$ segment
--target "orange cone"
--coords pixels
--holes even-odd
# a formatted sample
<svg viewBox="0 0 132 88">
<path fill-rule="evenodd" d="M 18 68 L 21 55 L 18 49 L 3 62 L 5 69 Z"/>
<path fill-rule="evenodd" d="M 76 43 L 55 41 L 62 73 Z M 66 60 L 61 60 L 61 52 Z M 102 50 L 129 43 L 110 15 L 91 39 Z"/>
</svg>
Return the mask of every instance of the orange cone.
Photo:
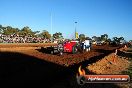
<svg viewBox="0 0 132 88">
<path fill-rule="evenodd" d="M 124 48 L 125 52 L 127 50 L 127 46 L 125 44 Z"/>
<path fill-rule="evenodd" d="M 116 48 L 114 55 L 115 57 L 117 54 L 117 50 Z"/>
<path fill-rule="evenodd" d="M 113 58 L 112 62 L 113 60 L 113 63 L 116 63 L 116 59 L 117 55 L 118 51 L 117 53 L 118 50 L 116 48 Z"/>
<path fill-rule="evenodd" d="M 114 56 L 113 61 L 115 64 L 116 62 L 116 56 Z"/>
</svg>

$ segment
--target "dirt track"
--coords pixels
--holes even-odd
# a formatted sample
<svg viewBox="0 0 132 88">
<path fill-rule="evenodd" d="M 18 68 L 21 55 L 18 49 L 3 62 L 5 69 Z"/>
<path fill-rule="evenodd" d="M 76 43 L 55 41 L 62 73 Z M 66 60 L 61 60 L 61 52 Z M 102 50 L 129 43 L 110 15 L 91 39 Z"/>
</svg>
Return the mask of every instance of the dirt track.
<svg viewBox="0 0 132 88">
<path fill-rule="evenodd" d="M 42 50 L 41 47 L 3 47 L 3 49 L 1 45 L 0 52 L 0 70 L 1 68 L 0 76 L 2 83 L 0 84 L 7 84 L 6 86 L 10 87 L 13 86 L 13 87 L 17 86 L 17 88 L 20 87 L 25 87 L 27 86 L 32 87 L 36 87 L 36 88 L 40 87 L 55 88 L 78 88 L 80 87 L 75 87 L 74 83 L 76 82 L 75 76 L 78 71 L 78 68 L 80 65 L 87 66 L 87 65 L 95 62 L 112 52 L 115 49 L 120 47 L 102 46 L 93 46 L 91 51 L 89 52 L 74 54 L 70 54 L 66 53 L 62 56 L 54 55 L 49 54 Z"/>
<path fill-rule="evenodd" d="M 1 53 L 2 52 L 15 52 L 24 54 L 28 55 L 33 56 L 40 59 L 54 63 L 64 66 L 68 66 L 72 65 L 77 64 L 84 61 L 96 56 L 97 56 L 108 53 L 117 48 L 119 47 L 111 47 L 106 45 L 104 46 L 92 46 L 92 50 L 90 52 L 78 53 L 76 54 L 66 53 L 65 52 L 63 56 L 59 56 L 58 54 L 52 55 L 46 52 L 44 51 L 46 50 L 41 49 L 41 47 L 31 47 L 33 45 L 27 44 L 27 45 L 25 44 L 24 46 L 28 46 L 29 45 L 30 46 L 29 47 L 21 47 L 23 46 L 22 43 L 19 48 L 17 44 L 17 46 L 15 45 L 14 44 L 12 48 L 12 44 L 10 48 L 9 46 L 8 48 L 1 45 L 2 48 L 0 48 Z M 37 44 L 35 45 L 37 46 Z"/>
<path fill-rule="evenodd" d="M 4 48 L 17 47 L 40 47 L 53 46 L 57 45 L 57 43 L 0 43 L 0 48 Z M 7 50 L 8 50 L 8 49 L 7 48 Z"/>
<path fill-rule="evenodd" d="M 96 74 L 125 74 L 130 76 L 131 79 L 132 75 L 131 73 L 132 69 L 131 68 L 132 64 L 132 49 L 128 48 L 124 49 L 125 48 L 121 48 L 120 51 L 119 50 L 117 54 L 115 57 L 115 53 L 112 53 L 107 56 L 106 56 L 99 61 L 95 63 L 91 64 L 89 64 L 86 68 L 90 71 Z M 131 81 L 128 83 L 120 83 L 114 84 L 119 88 L 130 88 L 132 87 L 132 83 Z M 108 85 L 104 86 L 105 88 L 109 87 L 109 85 L 107 86 Z M 131 51 L 131 52 L 127 52 L 130 51 Z M 88 87 L 91 88 L 93 87 Z M 131 72 L 130 70 L 131 69 Z M 103 85 L 102 86 L 103 88 Z"/>
</svg>

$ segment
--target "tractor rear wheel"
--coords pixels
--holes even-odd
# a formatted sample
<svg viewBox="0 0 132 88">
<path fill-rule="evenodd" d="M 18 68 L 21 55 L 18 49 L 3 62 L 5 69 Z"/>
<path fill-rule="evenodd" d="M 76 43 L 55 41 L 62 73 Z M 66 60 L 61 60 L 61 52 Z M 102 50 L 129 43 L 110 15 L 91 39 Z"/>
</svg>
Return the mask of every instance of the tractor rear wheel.
<svg viewBox="0 0 132 88">
<path fill-rule="evenodd" d="M 60 56 L 63 55 L 63 50 L 64 52 L 63 46 L 64 45 L 60 43 L 59 45 L 58 43 L 58 51 Z"/>
<path fill-rule="evenodd" d="M 76 45 L 72 47 L 72 53 L 74 54 L 78 52 L 77 46 Z"/>
<path fill-rule="evenodd" d="M 54 54 L 54 50 L 53 51 L 52 49 L 51 54 Z"/>
</svg>

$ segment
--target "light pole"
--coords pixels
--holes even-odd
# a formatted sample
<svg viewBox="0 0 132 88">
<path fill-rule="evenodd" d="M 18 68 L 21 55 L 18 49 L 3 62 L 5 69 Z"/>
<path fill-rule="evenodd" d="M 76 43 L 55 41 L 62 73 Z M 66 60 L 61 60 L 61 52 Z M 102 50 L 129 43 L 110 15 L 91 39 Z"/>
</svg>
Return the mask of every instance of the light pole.
<svg viewBox="0 0 132 88">
<path fill-rule="evenodd" d="M 52 12 L 50 15 L 50 23 L 51 35 L 51 42 L 53 42 L 53 38 L 52 31 Z"/>
<path fill-rule="evenodd" d="M 77 34 L 76 30 L 76 26 L 77 22 L 75 22 L 75 40 L 77 38 L 76 34 Z"/>
</svg>

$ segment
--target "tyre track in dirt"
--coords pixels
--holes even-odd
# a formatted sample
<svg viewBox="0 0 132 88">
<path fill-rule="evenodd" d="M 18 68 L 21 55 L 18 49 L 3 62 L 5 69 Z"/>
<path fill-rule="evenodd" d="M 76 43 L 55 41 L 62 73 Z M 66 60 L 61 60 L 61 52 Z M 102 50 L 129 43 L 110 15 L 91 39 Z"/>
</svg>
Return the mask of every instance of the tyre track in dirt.
<svg viewBox="0 0 132 88">
<path fill-rule="evenodd" d="M 19 81 L 22 81 L 23 82 L 22 80 L 25 80 L 27 79 L 32 82 L 33 84 L 29 83 L 29 86 L 32 87 L 34 86 L 39 87 L 42 86 L 43 88 L 44 86 L 48 86 L 48 88 L 59 88 L 60 85 L 60 88 L 75 88 L 76 85 L 76 74 L 78 72 L 78 68 L 80 65 L 82 65 L 82 68 L 85 68 L 85 66 L 92 63 L 94 63 L 99 60 L 102 59 L 105 56 L 113 52 L 116 48 L 119 48 L 119 47 L 115 47 L 112 50 L 111 47 L 107 48 L 105 51 L 103 48 L 101 48 L 99 46 L 95 48 L 96 49 L 96 52 L 99 52 L 100 54 L 96 56 L 96 55 L 94 57 L 91 57 L 89 59 L 84 59 L 82 61 L 78 63 L 75 63 L 75 64 L 70 64 L 68 66 L 62 65 L 57 62 L 53 64 L 53 62 L 49 60 L 48 62 L 48 59 L 47 60 L 43 58 L 40 58 L 41 56 L 43 56 L 43 53 L 41 52 L 40 56 L 38 55 L 37 56 L 35 54 L 38 54 L 36 52 L 32 53 L 33 55 L 30 54 L 30 55 L 28 55 L 28 58 L 34 58 L 34 60 L 32 60 L 30 59 L 28 60 L 28 63 L 24 65 L 24 68 L 23 68 L 23 65 L 21 64 L 21 60 L 22 60 L 22 63 L 25 63 L 25 60 L 27 62 L 27 60 L 25 58 L 24 61 L 21 59 L 18 64 L 20 63 L 20 66 L 21 68 L 24 69 L 24 72 L 21 71 L 21 70 L 19 70 L 20 68 L 19 68 L 19 64 L 18 67 L 14 67 L 14 66 L 17 66 L 15 65 L 13 66 L 13 68 L 16 68 L 14 70 L 9 70 L 10 69 L 10 67 L 8 68 L 7 67 L 4 67 L 7 68 L 7 70 L 5 72 L 9 74 L 5 76 L 8 76 L 9 75 L 10 76 L 12 75 L 10 73 L 12 73 L 12 74 L 14 77 L 20 77 Z M 8 59 L 8 61 L 14 58 L 17 57 L 17 59 L 19 59 L 19 58 L 27 57 L 27 56 L 24 56 L 22 57 L 19 54 L 17 55 L 17 53 L 14 53 L 14 54 L 12 53 L 11 52 L 14 52 L 11 48 L 11 52 L 9 52 L 10 53 L 6 52 L 4 53 L 4 55 L 2 55 L 2 58 L 3 56 L 6 57 Z M 76 55 L 68 54 L 66 56 L 71 55 L 70 57 L 75 56 L 77 57 Z M 28 65 L 28 73 L 27 72 L 25 73 L 25 69 L 27 68 Z M 18 70 L 19 72 L 16 73 L 16 72 L 12 72 L 12 71 Z M 30 76 L 31 73 L 31 77 L 27 77 L 26 79 L 24 79 L 26 76 Z M 40 76 L 37 76 L 35 78 L 31 78 L 34 77 L 35 75 L 40 75 Z M 31 53 L 28 51 L 26 53 L 21 53 L 25 55 L 26 53 Z M 22 78 L 20 77 L 20 75 L 23 75 L 24 78 Z M 19 52 L 25 52 L 24 49 Z M 35 59 L 40 59 L 41 60 L 41 62 Z M 7 56 L 12 57 L 11 59 L 8 58 Z M 55 59 L 55 57 L 51 58 L 51 60 Z M 13 81 L 16 82 L 18 80 L 18 78 L 16 78 L 17 80 Z M 32 79 L 33 79 L 36 83 L 33 82 Z M 18 75 L 15 76 L 14 73 Z M 47 76 L 44 76 L 43 74 L 47 75 Z M 7 60 L 6 63 L 7 63 L 7 65 L 10 63 L 7 63 Z M 27 75 L 23 75 L 23 73 Z M 37 78 L 37 77 L 41 77 L 41 78 Z M 32 48 L 31 48 L 31 51 L 32 51 Z M 50 55 L 47 55 L 49 57 Z M 12 66 L 12 65 L 9 65 L 9 66 Z M 10 80 L 9 82 L 11 81 L 11 79 Z M 38 82 L 36 81 L 39 80 Z M 8 55 L 6 53 L 8 53 Z M 14 55 L 12 56 L 12 54 Z M 2 64 L 1 66 L 3 66 Z M 8 72 L 7 70 L 9 70 Z M 21 78 L 22 80 L 20 80 Z M 26 81 L 28 83 L 28 81 Z M 55 56 L 55 55 L 52 55 Z M 43 63 L 44 60 L 44 63 Z M 34 65 L 31 65 L 34 64 Z M 12 77 L 9 77 L 12 78 Z M 45 80 L 48 79 L 48 80 Z M 13 62 L 14 63 L 14 61 Z"/>
<path fill-rule="evenodd" d="M 59 88 L 57 87 L 62 88 L 84 88 L 86 87 L 81 87 L 81 86 L 77 84 L 76 79 L 76 74 L 77 76 L 79 66 L 82 66 L 82 70 L 83 69 L 87 72 L 85 73 L 93 74 L 97 74 L 95 73 L 90 72 L 85 68 L 89 65 L 87 64 L 91 64 L 94 63 L 100 60 L 106 56 L 116 51 L 114 50 L 117 49 L 118 49 L 122 47 L 123 46 L 117 47 L 116 48 L 112 50 L 108 50 L 98 49 L 97 51 L 101 53 L 104 53 L 90 58 L 89 59 L 74 65 L 69 66 L 66 72 L 68 73 L 66 73 L 64 72 L 63 76 L 65 77 L 61 78 L 59 82 L 55 83 L 55 85 L 50 88 Z M 94 84 L 89 84 L 89 88 L 102 88 L 102 85 L 101 87 L 102 84 L 96 84 L 92 85 Z M 110 87 L 115 88 L 119 88 L 117 86 L 113 84 L 108 84 L 111 86 L 108 88 L 112 88 Z M 105 86 L 109 85 L 107 84 L 103 84 L 104 86 L 106 88 Z"/>
</svg>

